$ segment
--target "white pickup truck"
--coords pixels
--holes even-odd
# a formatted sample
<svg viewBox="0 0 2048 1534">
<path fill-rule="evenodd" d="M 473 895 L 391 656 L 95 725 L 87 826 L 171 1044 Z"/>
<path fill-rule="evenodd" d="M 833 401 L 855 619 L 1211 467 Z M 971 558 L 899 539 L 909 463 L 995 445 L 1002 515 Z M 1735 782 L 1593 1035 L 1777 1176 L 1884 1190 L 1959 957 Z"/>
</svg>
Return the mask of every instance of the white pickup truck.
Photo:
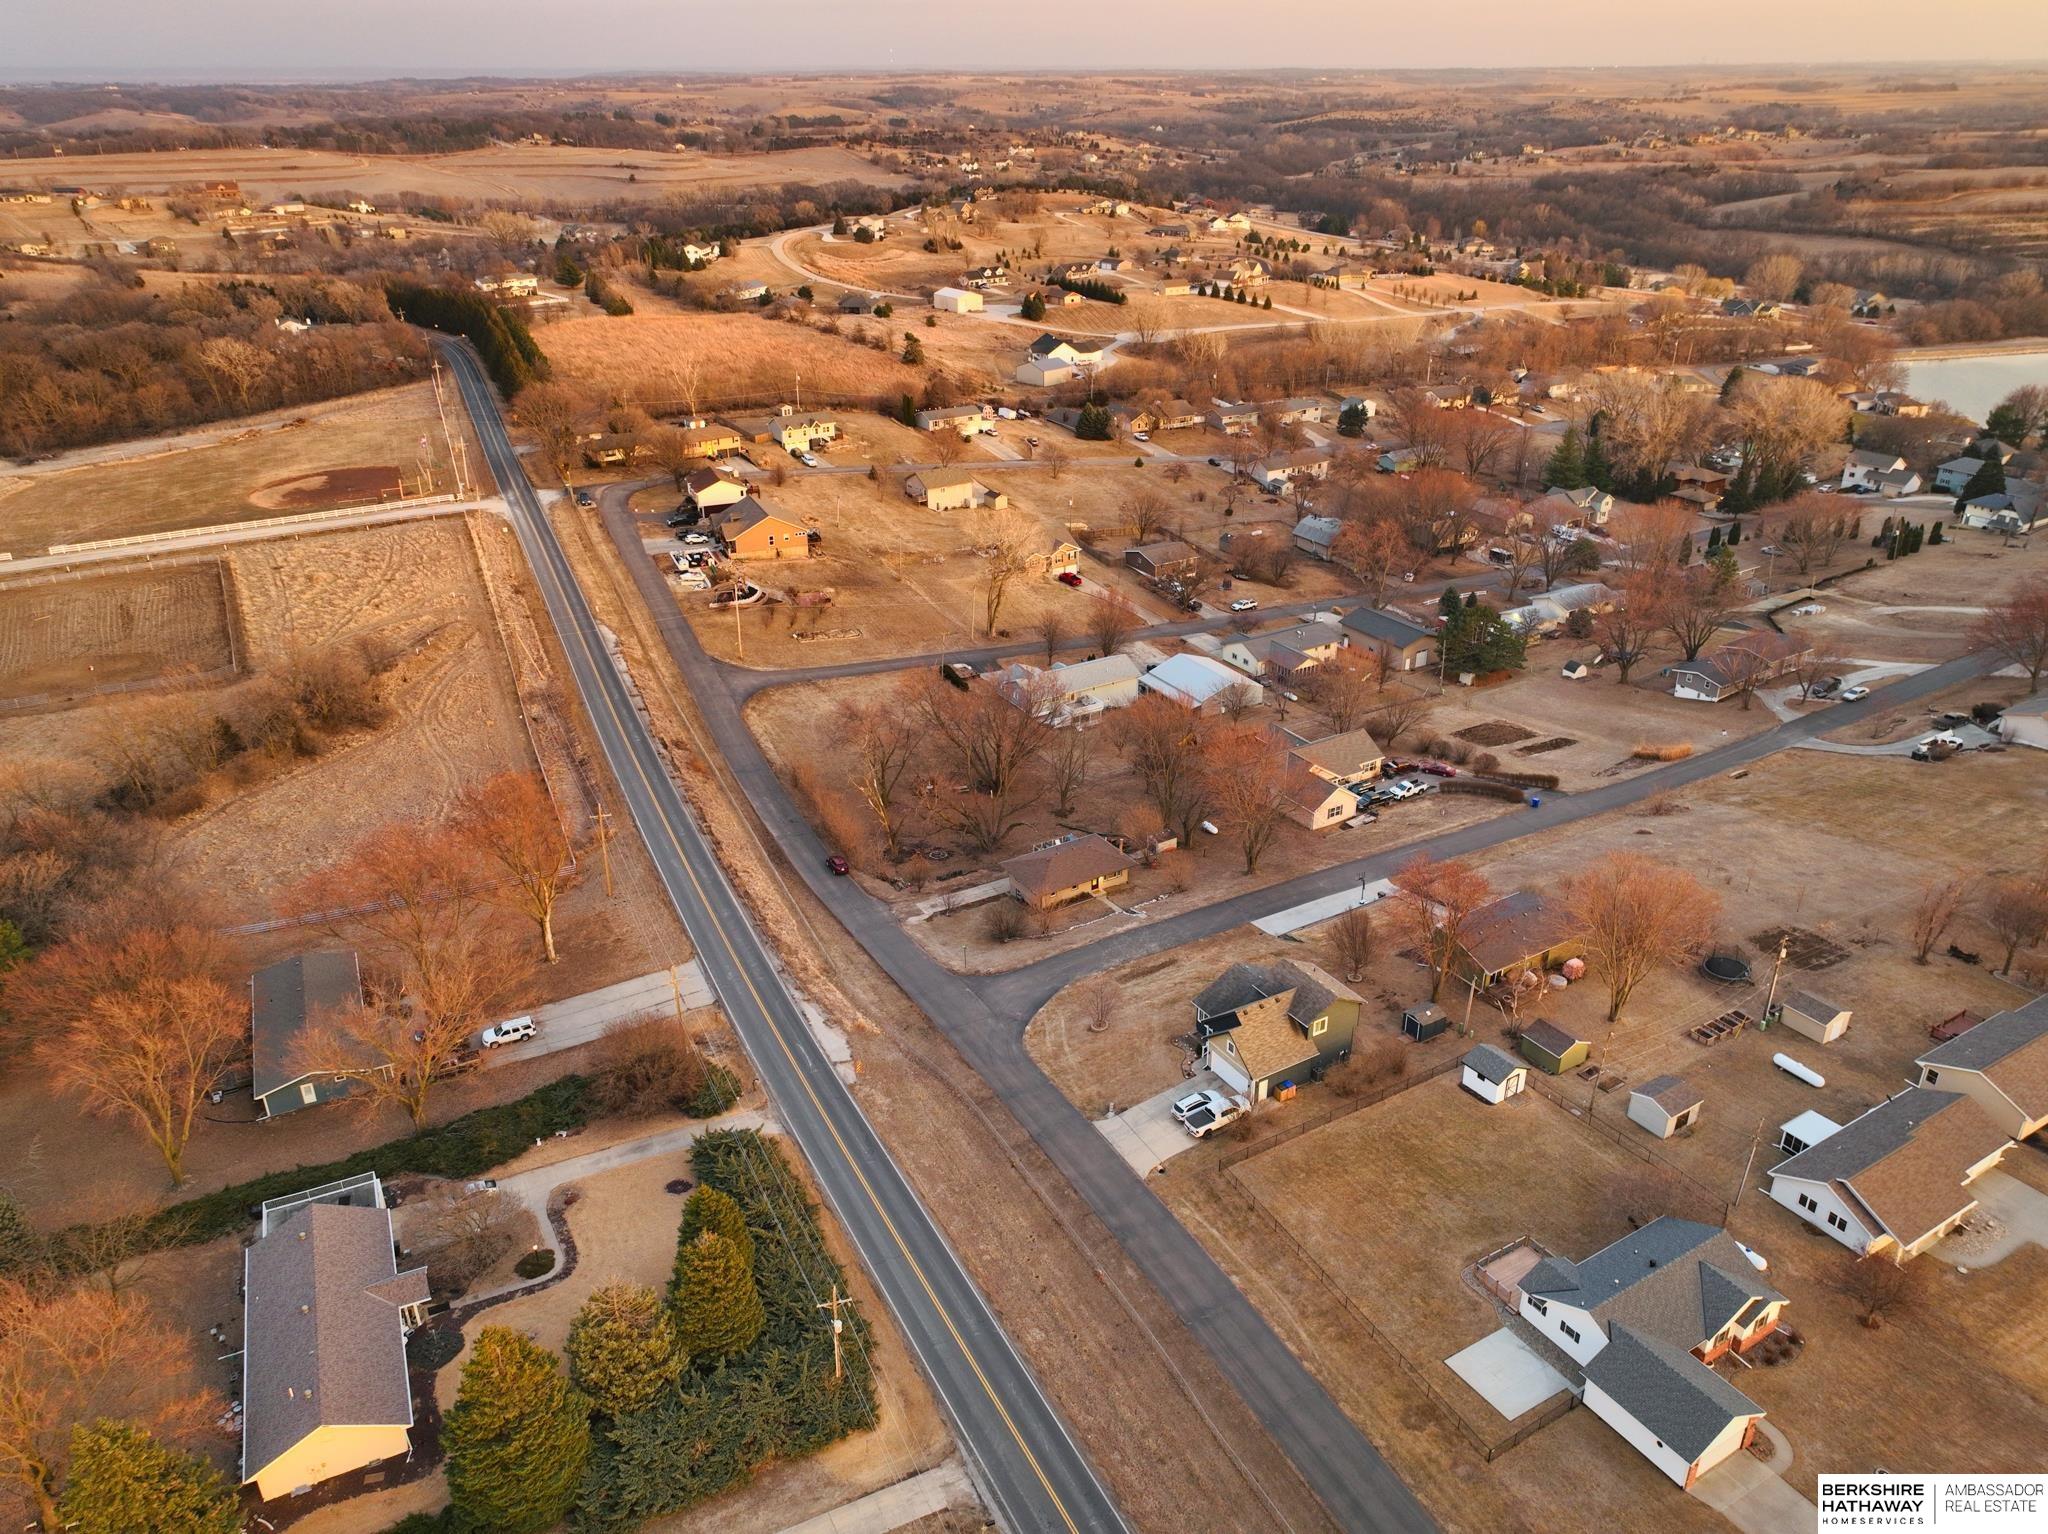
<svg viewBox="0 0 2048 1534">
<path fill-rule="evenodd" d="M 1205 1093 L 1206 1102 L 1180 1116 L 1183 1126 L 1192 1137 L 1199 1139 L 1234 1122 L 1249 1112 L 1249 1104 L 1241 1098 L 1211 1091 Z"/>
</svg>

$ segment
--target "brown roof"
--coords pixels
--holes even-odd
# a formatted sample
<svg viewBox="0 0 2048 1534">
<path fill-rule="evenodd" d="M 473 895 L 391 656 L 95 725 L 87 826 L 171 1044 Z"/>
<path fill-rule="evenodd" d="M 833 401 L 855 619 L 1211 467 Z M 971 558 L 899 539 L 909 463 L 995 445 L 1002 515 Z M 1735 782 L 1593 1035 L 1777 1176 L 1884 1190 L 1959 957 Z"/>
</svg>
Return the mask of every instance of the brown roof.
<svg viewBox="0 0 2048 1534">
<path fill-rule="evenodd" d="M 1299 744 L 1291 748 L 1290 754 L 1307 764 L 1337 774 L 1355 773 L 1368 764 L 1384 759 L 1384 752 L 1367 730 L 1362 728 Z"/>
<path fill-rule="evenodd" d="M 1316 809 L 1327 803 L 1333 795 L 1350 795 L 1349 790 L 1315 773 L 1295 753 L 1285 757 L 1282 772 L 1282 793 L 1286 799 L 1306 809 Z"/>
<path fill-rule="evenodd" d="M 916 476 L 927 492 L 937 489 L 979 484 L 978 478 L 972 471 L 955 468 L 937 468 L 919 471 Z"/>
<path fill-rule="evenodd" d="M 1033 897 L 1083 885 L 1091 880 L 1132 866 L 1135 861 L 1100 835 L 1086 835 L 1041 848 L 1004 862 L 1000 868 L 1022 892 Z"/>
<path fill-rule="evenodd" d="M 252 1476 L 311 1433 L 326 1425 L 411 1425 L 413 1419 L 400 1307 L 426 1300 L 425 1270 L 395 1271 L 390 1215 L 384 1208 L 315 1203 L 307 1206 L 249 1248 L 246 1257 L 243 1474 Z"/>
<path fill-rule="evenodd" d="M 1566 908 L 1537 891 L 1521 890 L 1495 901 L 1475 914 L 1467 924 L 1459 945 L 1478 967 L 1486 973 L 1498 972 L 1580 935 L 1581 923 Z"/>
<path fill-rule="evenodd" d="M 1303 1063 L 1319 1053 L 1303 1027 L 1288 1015 L 1296 994 L 1291 988 L 1248 1004 L 1238 1010 L 1238 1026 L 1228 1034 L 1240 1061 L 1254 1078 L 1264 1077 Z"/>
<path fill-rule="evenodd" d="M 775 511 L 759 500 L 749 496 L 735 503 L 720 516 L 715 524 L 721 537 L 731 540 L 765 523 L 774 522 L 801 535 L 805 530 L 802 525 Z"/>
</svg>

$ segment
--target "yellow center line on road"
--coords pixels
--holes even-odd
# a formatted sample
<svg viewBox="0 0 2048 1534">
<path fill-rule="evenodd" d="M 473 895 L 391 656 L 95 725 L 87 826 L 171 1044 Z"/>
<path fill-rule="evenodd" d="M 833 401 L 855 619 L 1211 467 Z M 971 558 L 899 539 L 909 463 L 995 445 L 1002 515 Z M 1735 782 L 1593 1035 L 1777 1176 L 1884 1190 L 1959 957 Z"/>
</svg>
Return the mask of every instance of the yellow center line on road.
<svg viewBox="0 0 2048 1534">
<path fill-rule="evenodd" d="M 682 839 L 637 752 L 626 752 L 643 790 L 728 957 L 826 1129 L 863 1192 L 1012 1437 L 1070 1534 L 1079 1534 L 1078 1527 L 1010 1413 L 967 1344 L 945 1303 L 941 1300 L 806 1075 L 784 1033 L 747 970 L 684 849 Z M 600 658 L 584 626 L 571 622 L 586 662 L 595 673 L 610 662 L 609 655 Z M 628 739 L 627 726 L 609 689 L 597 688 L 622 742 Z M 573 616 L 565 586 L 561 592 L 565 609 Z M 551 570 L 559 587 L 563 581 L 559 572 Z"/>
</svg>

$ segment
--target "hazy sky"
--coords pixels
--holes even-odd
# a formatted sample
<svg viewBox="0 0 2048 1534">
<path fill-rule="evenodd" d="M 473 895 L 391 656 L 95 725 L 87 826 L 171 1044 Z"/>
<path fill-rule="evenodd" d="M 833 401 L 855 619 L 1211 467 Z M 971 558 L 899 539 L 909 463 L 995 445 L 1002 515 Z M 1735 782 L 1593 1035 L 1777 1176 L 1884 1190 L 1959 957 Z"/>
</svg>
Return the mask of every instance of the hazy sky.
<svg viewBox="0 0 2048 1534">
<path fill-rule="evenodd" d="M 78 0 L 10 0 L 0 6 L 0 76 L 49 79 L 336 78 L 414 74 L 704 70 L 996 68 L 1437 68 L 1462 66 L 1775 63 L 2048 59 L 2048 0 L 1761 0 L 1545 0 L 1469 0 L 1445 6 L 1414 0 L 1120 0 L 1103 7 L 976 7 L 959 0 L 592 0 Z"/>
</svg>

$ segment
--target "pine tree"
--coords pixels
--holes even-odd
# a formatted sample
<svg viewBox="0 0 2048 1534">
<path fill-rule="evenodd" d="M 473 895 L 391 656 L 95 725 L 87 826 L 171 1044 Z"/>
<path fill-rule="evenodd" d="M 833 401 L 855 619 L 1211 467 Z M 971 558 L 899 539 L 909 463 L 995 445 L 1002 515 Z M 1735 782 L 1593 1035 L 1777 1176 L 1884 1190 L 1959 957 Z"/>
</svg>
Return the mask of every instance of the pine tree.
<svg viewBox="0 0 2048 1534">
<path fill-rule="evenodd" d="M 1557 448 L 1550 457 L 1545 471 L 1546 483 L 1555 488 L 1568 490 L 1583 488 L 1587 485 L 1586 466 L 1583 442 L 1578 427 L 1572 424 L 1567 430 Z"/>
<path fill-rule="evenodd" d="M 1717 526 L 1710 528 L 1707 543 L 1707 549 L 1710 556 L 1722 546 L 1722 536 L 1720 528 Z"/>
<path fill-rule="evenodd" d="M 1106 406 L 1092 402 L 1083 406 L 1078 415 L 1074 429 L 1075 437 L 1084 440 L 1110 441 L 1113 432 L 1113 421 Z"/>
<path fill-rule="evenodd" d="M 1746 370 L 1739 364 L 1730 370 L 1721 387 L 1719 398 L 1724 405 L 1731 399 L 1739 386 Z"/>
<path fill-rule="evenodd" d="M 2009 396 L 1992 410 L 1986 419 L 1985 428 L 1986 435 L 2017 447 L 2023 446 L 2032 428 L 2032 423 L 2026 411 Z"/>
<path fill-rule="evenodd" d="M 899 420 L 904 424 L 914 428 L 917 423 L 917 411 L 912 395 L 906 392 L 900 398 L 897 414 Z"/>
<path fill-rule="evenodd" d="M 45 1240 L 29 1221 L 19 1200 L 4 1187 L 0 1187 L 0 1278 L 24 1274 L 41 1267 L 49 1252 Z"/>
<path fill-rule="evenodd" d="M 1021 317 L 1029 321 L 1041 321 L 1045 318 L 1046 308 L 1043 298 L 1037 293 L 1026 294 L 1021 307 Z"/>
<path fill-rule="evenodd" d="M 611 1418 L 644 1410 L 680 1372 L 686 1361 L 678 1346 L 671 1315 L 653 1289 L 617 1282 L 594 1291 L 571 1322 L 566 1344 L 571 1382 L 589 1397 L 598 1411 Z"/>
<path fill-rule="evenodd" d="M 686 1247 L 700 1234 L 709 1230 L 730 1241 L 742 1251 L 750 1265 L 754 1257 L 754 1239 L 738 1203 L 722 1190 L 703 1184 L 691 1194 L 684 1204 L 679 1237 L 679 1248 Z"/>
<path fill-rule="evenodd" d="M 924 351 L 921 340 L 912 333 L 906 332 L 900 360 L 906 365 L 913 366 L 921 365 L 924 360 Z"/>
<path fill-rule="evenodd" d="M 1340 435 L 1349 438 L 1361 438 L 1364 433 L 1366 418 L 1363 406 L 1354 402 L 1344 407 L 1340 412 L 1337 429 Z"/>
<path fill-rule="evenodd" d="M 501 1534 L 536 1534 L 562 1520 L 574 1499 L 590 1452 L 589 1400 L 569 1384 L 553 1355 L 522 1334 L 505 1327 L 488 1326 L 478 1334 L 442 1434 L 451 1502 L 459 1519 L 468 1526 Z"/>
<path fill-rule="evenodd" d="M 236 1534 L 242 1523 L 234 1488 L 218 1470 L 198 1456 L 168 1447 L 131 1424 L 102 1419 L 72 1428 L 70 1470 L 60 1504 L 64 1528 L 79 1534 Z"/>
<path fill-rule="evenodd" d="M 678 1257 L 679 1279 L 675 1300 L 676 1328 L 679 1341 L 692 1359 L 708 1359 L 745 1352 L 759 1337 L 765 1323 L 764 1310 L 751 1268 L 738 1247 L 708 1229 L 683 1248 Z"/>
<path fill-rule="evenodd" d="M 1718 583 L 1726 584 L 1736 579 L 1739 574 L 1739 563 L 1733 551 L 1724 544 L 1715 548 L 1708 556 L 1708 563 L 1715 573 L 1715 578 Z"/>
<path fill-rule="evenodd" d="M 843 214 L 835 213 L 831 227 L 831 232 L 835 237 L 843 238 L 847 235 L 848 227 Z"/>
<path fill-rule="evenodd" d="M 1583 474 L 1585 484 L 1612 493 L 1613 487 L 1612 475 L 1607 463 L 1598 436 L 1594 435 L 1589 439 L 1585 448 Z"/>
<path fill-rule="evenodd" d="M 1942 525 L 1936 521 L 1933 525 L 1928 539 L 1929 543 L 1938 545 L 1946 541 Z"/>
<path fill-rule="evenodd" d="M 1969 501 L 1984 496 L 2000 494 L 2006 490 L 2006 478 L 2002 463 L 1995 457 L 1985 459 L 1973 473 L 1957 498 L 1954 509 L 1960 513 Z"/>
</svg>

